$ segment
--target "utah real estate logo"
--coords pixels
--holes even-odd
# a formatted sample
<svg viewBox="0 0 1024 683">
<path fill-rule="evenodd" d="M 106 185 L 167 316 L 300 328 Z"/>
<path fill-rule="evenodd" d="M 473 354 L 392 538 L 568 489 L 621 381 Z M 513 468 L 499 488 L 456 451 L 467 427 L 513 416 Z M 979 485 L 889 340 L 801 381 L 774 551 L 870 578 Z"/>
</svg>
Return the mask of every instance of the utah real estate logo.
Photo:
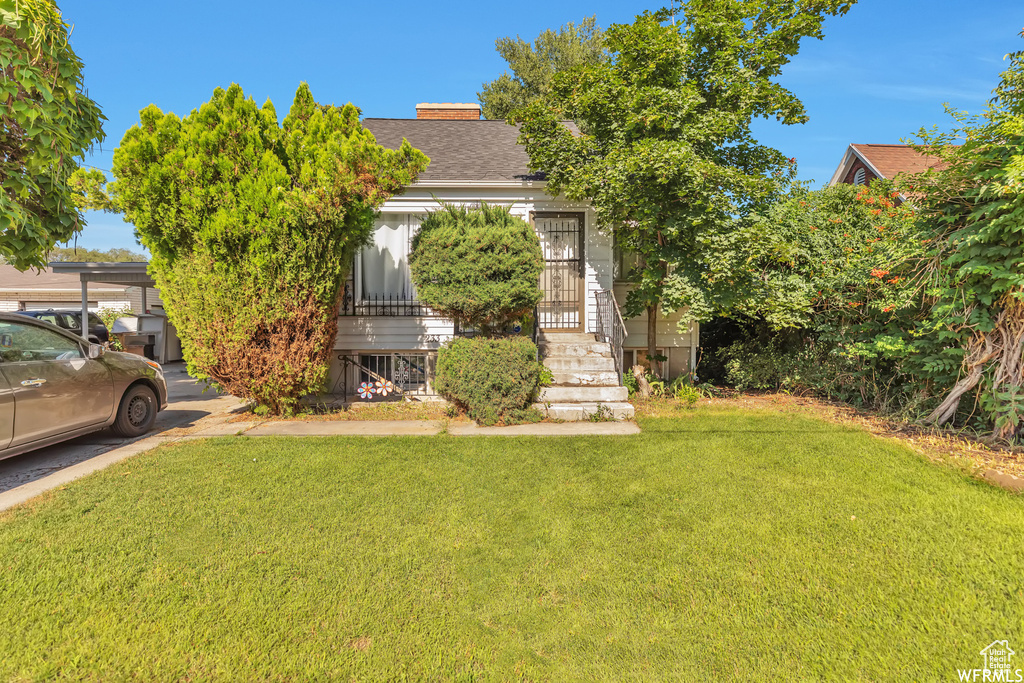
<svg viewBox="0 0 1024 683">
<path fill-rule="evenodd" d="M 1007 640 L 996 640 L 980 651 L 980 655 L 984 657 L 984 667 L 980 669 L 957 670 L 960 681 L 975 681 L 999 683 L 1024 683 L 1024 670 L 1015 667 L 1011 661 L 1016 654 L 1010 647 Z"/>
</svg>

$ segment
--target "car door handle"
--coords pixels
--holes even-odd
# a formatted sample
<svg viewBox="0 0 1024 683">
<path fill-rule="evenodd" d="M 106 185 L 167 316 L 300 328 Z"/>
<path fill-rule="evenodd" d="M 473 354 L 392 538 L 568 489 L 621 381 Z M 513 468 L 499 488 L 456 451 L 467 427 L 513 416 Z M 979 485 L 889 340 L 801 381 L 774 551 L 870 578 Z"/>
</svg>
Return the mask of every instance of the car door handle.
<svg viewBox="0 0 1024 683">
<path fill-rule="evenodd" d="M 38 387 L 45 383 L 47 379 L 39 378 L 31 378 L 33 379 L 28 379 L 21 382 L 21 385 L 25 387 Z"/>
</svg>

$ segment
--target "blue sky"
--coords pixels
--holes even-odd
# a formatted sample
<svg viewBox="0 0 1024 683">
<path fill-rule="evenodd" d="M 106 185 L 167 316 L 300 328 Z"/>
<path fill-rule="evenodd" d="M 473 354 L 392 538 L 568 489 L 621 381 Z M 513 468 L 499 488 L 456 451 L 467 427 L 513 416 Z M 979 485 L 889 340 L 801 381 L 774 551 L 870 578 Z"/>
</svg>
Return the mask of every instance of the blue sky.
<svg viewBox="0 0 1024 683">
<path fill-rule="evenodd" d="M 213 88 L 237 82 L 260 104 L 269 97 L 283 117 L 299 82 L 308 81 L 318 102 L 341 104 L 352 101 L 369 117 L 415 117 L 415 103 L 427 101 L 473 102 L 482 83 L 498 76 L 506 66 L 494 50 L 495 38 L 515 34 L 532 41 L 540 31 L 596 14 L 600 26 L 631 21 L 634 14 L 661 4 L 556 0 L 522 5 L 456 1 L 429 3 L 397 0 L 384 4 L 322 0 L 292 0 L 286 3 L 257 0 L 180 0 L 171 4 L 133 0 L 58 0 L 66 22 L 74 26 L 71 44 L 85 64 L 86 87 L 107 116 L 106 140 L 85 162 L 106 170 L 123 133 L 138 120 L 138 111 L 151 103 L 182 116 L 209 99 Z M 781 81 L 803 100 L 811 120 L 803 126 L 784 127 L 772 122 L 757 123 L 758 138 L 798 160 L 800 179 L 824 183 L 830 178 L 849 143 L 896 143 L 925 126 L 950 127 L 942 103 L 980 114 L 1004 67 L 1003 55 L 1024 48 L 1019 34 L 1024 23 L 1024 3 L 1020 0 L 861 0 L 846 16 L 829 20 L 824 41 L 805 41 L 798 57 L 785 69 Z M 77 244 L 88 248 L 137 247 L 131 227 L 115 215 L 91 213 Z"/>
</svg>

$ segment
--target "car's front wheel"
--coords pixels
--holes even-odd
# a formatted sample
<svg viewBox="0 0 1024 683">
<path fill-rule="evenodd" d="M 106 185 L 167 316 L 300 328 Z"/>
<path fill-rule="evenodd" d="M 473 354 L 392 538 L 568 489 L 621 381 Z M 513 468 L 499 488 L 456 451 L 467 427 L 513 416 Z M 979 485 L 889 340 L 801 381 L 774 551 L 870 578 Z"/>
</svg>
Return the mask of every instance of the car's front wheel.
<svg viewBox="0 0 1024 683">
<path fill-rule="evenodd" d="M 130 388 L 124 395 L 119 406 L 116 418 L 112 426 L 113 431 L 120 436 L 131 438 L 139 436 L 149 431 L 154 423 L 158 409 L 156 396 L 152 389 L 144 385 L 137 385 Z"/>
</svg>

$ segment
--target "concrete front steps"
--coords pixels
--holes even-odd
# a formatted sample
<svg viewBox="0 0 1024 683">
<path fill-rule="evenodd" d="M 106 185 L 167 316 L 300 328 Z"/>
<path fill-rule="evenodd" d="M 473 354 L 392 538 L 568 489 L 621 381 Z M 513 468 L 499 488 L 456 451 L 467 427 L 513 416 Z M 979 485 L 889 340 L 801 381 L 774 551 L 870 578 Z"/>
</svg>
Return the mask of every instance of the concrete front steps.
<svg viewBox="0 0 1024 683">
<path fill-rule="evenodd" d="M 620 385 L 610 345 L 596 340 L 595 335 L 582 333 L 564 333 L 541 331 L 538 346 L 543 364 L 553 373 L 553 384 L 542 389 L 535 407 L 548 417 L 568 421 L 581 421 L 595 418 L 630 419 L 634 416 L 634 408 L 628 401 L 628 389 Z"/>
</svg>

